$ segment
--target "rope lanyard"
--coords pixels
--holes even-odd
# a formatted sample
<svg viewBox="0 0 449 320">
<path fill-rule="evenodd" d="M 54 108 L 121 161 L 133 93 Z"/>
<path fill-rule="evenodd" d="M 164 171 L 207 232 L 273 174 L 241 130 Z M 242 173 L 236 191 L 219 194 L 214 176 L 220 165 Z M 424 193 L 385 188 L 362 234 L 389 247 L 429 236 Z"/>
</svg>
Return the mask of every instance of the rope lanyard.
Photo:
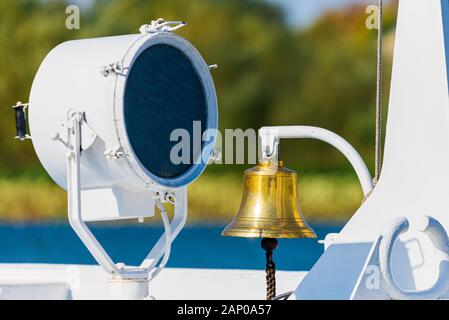
<svg viewBox="0 0 449 320">
<path fill-rule="evenodd" d="M 376 100 L 376 118 L 375 159 L 375 176 L 373 181 L 375 185 L 378 181 L 380 176 L 382 165 L 382 91 L 383 89 L 382 84 L 382 80 L 383 62 L 382 58 L 383 46 L 383 0 L 378 0 L 378 30 L 377 53 L 377 77 Z"/>
</svg>

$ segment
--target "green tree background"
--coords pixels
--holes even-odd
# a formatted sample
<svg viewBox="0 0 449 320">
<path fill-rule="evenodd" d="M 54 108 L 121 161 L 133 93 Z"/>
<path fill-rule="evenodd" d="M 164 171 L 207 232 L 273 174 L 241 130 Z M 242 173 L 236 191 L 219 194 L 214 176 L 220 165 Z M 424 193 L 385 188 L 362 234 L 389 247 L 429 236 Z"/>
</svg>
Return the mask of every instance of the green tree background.
<svg viewBox="0 0 449 320">
<path fill-rule="evenodd" d="M 52 183 L 39 163 L 30 142 L 20 143 L 12 139 L 15 133 L 13 112 L 9 107 L 19 100 L 27 101 L 34 75 L 45 56 L 54 46 L 66 40 L 122 34 L 136 33 L 140 25 L 158 17 L 187 21 L 189 25 L 178 32 L 197 47 L 208 63 L 218 63 L 219 69 L 213 72 L 219 99 L 220 128 L 258 128 L 265 125 L 311 125 L 325 127 L 340 134 L 356 147 L 370 166 L 373 162 L 374 118 L 377 31 L 366 29 L 366 6 L 355 6 L 341 10 L 328 12 L 312 25 L 304 29 L 297 30 L 288 25 L 280 8 L 260 0 L 169 0 L 159 1 L 137 0 L 96 0 L 94 5 L 81 12 L 81 30 L 67 30 L 65 26 L 67 2 L 59 1 L 18 0 L 0 0 L 0 101 L 2 106 L 0 121 L 0 217 L 10 220 L 63 218 L 65 214 L 65 193 Z M 346 160 L 329 146 L 314 141 L 284 141 L 282 147 L 282 156 L 288 166 L 301 174 L 300 187 L 303 208 L 307 215 L 317 220 L 342 220 L 351 215 L 360 204 L 362 195 L 355 176 Z M 232 216 L 238 207 L 242 172 L 248 166 L 236 165 L 214 165 L 191 187 L 190 204 L 192 221 L 226 219 Z M 385 9 L 386 51 L 385 86 L 388 91 L 396 12 L 396 3 Z"/>
</svg>

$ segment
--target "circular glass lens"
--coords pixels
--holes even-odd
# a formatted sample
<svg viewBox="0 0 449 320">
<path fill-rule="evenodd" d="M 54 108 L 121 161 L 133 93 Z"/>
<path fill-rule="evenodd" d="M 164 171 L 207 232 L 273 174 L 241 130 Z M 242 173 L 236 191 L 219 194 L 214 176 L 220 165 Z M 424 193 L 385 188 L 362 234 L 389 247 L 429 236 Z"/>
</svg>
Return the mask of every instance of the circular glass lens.
<svg viewBox="0 0 449 320">
<path fill-rule="evenodd" d="M 163 178 L 174 178 L 180 176 L 190 169 L 201 153 L 203 132 L 207 129 L 207 109 L 206 96 L 203 84 L 196 69 L 188 57 L 180 50 L 168 44 L 157 44 L 146 49 L 138 56 L 129 72 L 125 89 L 124 114 L 126 129 L 133 151 L 143 166 L 154 175 Z M 177 141 L 171 141 L 172 132 L 174 137 Z"/>
</svg>

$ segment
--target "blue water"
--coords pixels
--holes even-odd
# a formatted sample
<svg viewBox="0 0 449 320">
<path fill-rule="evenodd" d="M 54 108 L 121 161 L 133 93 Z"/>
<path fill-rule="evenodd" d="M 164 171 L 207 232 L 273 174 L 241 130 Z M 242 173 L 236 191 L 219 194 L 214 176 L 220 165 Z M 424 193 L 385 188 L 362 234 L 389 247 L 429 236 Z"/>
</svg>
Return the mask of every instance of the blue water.
<svg viewBox="0 0 449 320">
<path fill-rule="evenodd" d="M 259 239 L 229 238 L 221 237 L 222 226 L 192 226 L 184 229 L 173 244 L 171 257 L 167 267 L 191 268 L 263 269 L 265 256 L 261 248 Z M 18 226 L 6 225 L 0 226 L 0 263 L 46 263 L 69 264 L 95 264 L 94 260 L 73 231 L 68 225 L 28 225 Z M 115 262 L 123 262 L 133 265 L 139 264 L 143 258 L 162 233 L 162 229 L 158 227 L 144 226 L 93 226 L 92 231 L 108 251 Z M 275 261 L 279 270 L 309 270 L 323 252 L 323 246 L 317 243 L 317 240 L 295 239 L 279 240 L 279 246 L 275 253 Z M 326 234 L 340 231 L 341 227 L 323 226 L 313 226 L 319 239 L 323 239 Z"/>
</svg>

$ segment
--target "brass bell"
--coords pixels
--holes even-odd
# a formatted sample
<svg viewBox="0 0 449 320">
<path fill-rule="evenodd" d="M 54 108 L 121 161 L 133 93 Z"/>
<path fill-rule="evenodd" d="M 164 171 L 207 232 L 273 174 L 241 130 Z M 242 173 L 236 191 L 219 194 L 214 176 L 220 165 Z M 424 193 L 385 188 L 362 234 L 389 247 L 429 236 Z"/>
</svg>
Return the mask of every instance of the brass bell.
<svg viewBox="0 0 449 320">
<path fill-rule="evenodd" d="M 282 161 L 276 162 L 266 161 L 253 168 L 246 170 L 244 176 L 244 188 L 243 195 L 239 211 L 234 219 L 226 228 L 222 234 L 224 236 L 258 238 L 316 238 L 316 234 L 307 224 L 304 219 L 299 205 L 298 194 L 298 176 L 296 172 L 284 167 Z"/>
<path fill-rule="evenodd" d="M 282 161 L 277 162 L 265 161 L 253 168 L 244 172 L 244 190 L 240 208 L 235 218 L 225 229 L 221 235 L 226 236 L 256 238 L 262 238 L 261 245 L 266 252 L 266 282 L 267 286 L 266 297 L 268 301 L 276 298 L 275 262 L 273 260 L 273 253 L 279 244 L 276 238 L 316 238 L 316 234 L 306 223 L 300 209 L 298 197 L 298 176 L 296 172 L 284 167 Z"/>
</svg>

